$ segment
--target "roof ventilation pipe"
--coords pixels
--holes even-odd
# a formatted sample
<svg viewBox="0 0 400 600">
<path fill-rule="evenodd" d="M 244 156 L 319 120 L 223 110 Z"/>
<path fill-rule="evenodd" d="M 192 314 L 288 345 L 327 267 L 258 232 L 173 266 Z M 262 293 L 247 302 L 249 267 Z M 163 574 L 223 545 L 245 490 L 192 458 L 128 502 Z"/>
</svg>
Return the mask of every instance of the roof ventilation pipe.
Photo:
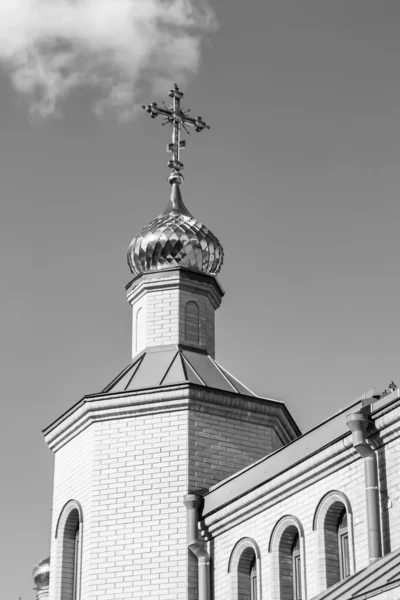
<svg viewBox="0 0 400 600">
<path fill-rule="evenodd" d="M 382 555 L 381 530 L 378 479 L 377 460 L 376 453 L 372 447 L 367 441 L 368 436 L 367 432 L 371 422 L 369 415 L 361 411 L 356 413 L 347 415 L 347 425 L 352 433 L 352 442 L 354 447 L 362 458 L 364 462 L 367 517 L 369 560 L 370 564 L 378 560 Z"/>
<path fill-rule="evenodd" d="M 202 497 L 195 494 L 189 494 L 184 497 L 184 503 L 187 509 L 187 525 L 188 547 L 196 557 L 198 562 L 198 600 L 210 600 L 210 556 L 206 549 L 203 541 L 199 539 L 198 532 L 198 526 L 199 516 L 198 512 L 202 501 Z"/>
</svg>

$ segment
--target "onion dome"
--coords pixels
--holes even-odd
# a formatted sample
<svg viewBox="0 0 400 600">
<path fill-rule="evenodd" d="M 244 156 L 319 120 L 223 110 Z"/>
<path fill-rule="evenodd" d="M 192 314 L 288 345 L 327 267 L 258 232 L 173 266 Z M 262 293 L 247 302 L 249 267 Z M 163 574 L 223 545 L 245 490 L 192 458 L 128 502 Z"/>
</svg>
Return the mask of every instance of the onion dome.
<svg viewBox="0 0 400 600">
<path fill-rule="evenodd" d="M 220 270 L 223 262 L 223 248 L 214 234 L 205 226 L 194 218 L 184 205 L 180 190 L 179 183 L 173 181 L 170 199 L 166 210 L 143 229 L 132 241 L 128 249 L 128 262 L 131 272 L 135 275 L 144 272 L 178 266 L 191 268 L 206 274 L 216 275 Z"/>
<path fill-rule="evenodd" d="M 36 591 L 40 591 L 49 587 L 50 573 L 50 556 L 37 564 L 33 570 L 32 576 L 34 581 Z"/>
</svg>

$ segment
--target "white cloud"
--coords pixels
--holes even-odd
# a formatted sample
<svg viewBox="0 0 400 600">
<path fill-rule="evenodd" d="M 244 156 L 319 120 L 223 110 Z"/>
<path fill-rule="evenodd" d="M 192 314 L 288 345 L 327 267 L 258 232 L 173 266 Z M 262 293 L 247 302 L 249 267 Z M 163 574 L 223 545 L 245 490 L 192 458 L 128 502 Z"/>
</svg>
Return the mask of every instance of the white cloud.
<svg viewBox="0 0 400 600">
<path fill-rule="evenodd" d="M 214 13 L 205 0 L 0 0 L 0 62 L 8 68 L 15 88 L 30 99 L 32 111 L 43 116 L 59 112 L 63 101 L 76 87 L 88 85 L 98 89 L 98 100 L 94 108 L 97 114 L 102 114 L 108 109 L 114 110 L 121 120 L 132 119 L 137 109 L 136 96 L 144 84 L 157 85 L 160 80 L 183 80 L 188 74 L 197 72 L 202 35 L 215 28 Z"/>
</svg>

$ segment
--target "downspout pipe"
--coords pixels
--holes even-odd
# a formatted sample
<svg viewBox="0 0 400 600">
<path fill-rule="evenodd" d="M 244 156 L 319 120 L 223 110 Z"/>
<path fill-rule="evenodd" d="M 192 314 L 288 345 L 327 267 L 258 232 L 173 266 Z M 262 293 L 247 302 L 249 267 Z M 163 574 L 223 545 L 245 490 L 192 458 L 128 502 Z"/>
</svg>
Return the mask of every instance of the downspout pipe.
<svg viewBox="0 0 400 600">
<path fill-rule="evenodd" d="M 199 539 L 198 525 L 199 519 L 199 511 L 203 498 L 195 494 L 189 494 L 184 497 L 184 501 L 187 511 L 187 527 L 188 547 L 192 553 L 196 556 L 198 563 L 198 600 L 210 600 L 211 596 L 210 589 L 210 556 L 206 549 L 203 541 Z"/>
<path fill-rule="evenodd" d="M 364 460 L 367 519 L 369 558 L 369 564 L 373 563 L 382 557 L 381 526 L 380 516 L 379 497 L 377 460 L 376 453 L 369 442 L 367 442 L 367 430 L 371 423 L 369 415 L 363 412 L 359 412 L 347 415 L 347 425 L 352 433 L 352 440 L 353 446 Z"/>
</svg>

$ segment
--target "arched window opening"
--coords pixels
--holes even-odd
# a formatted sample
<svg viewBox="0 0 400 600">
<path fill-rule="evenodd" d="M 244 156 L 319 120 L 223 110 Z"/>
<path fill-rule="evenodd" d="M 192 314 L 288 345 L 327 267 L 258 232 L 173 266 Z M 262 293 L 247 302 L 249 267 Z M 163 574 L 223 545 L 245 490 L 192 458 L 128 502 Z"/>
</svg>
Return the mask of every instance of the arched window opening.
<svg viewBox="0 0 400 600">
<path fill-rule="evenodd" d="M 192 343 L 199 344 L 200 340 L 200 322 L 199 307 L 197 303 L 193 301 L 188 301 L 185 306 L 185 340 Z"/>
<path fill-rule="evenodd" d="M 300 541 L 299 533 L 295 525 L 289 525 L 282 534 L 279 546 L 279 568 L 280 600 L 301 600 L 302 596 L 301 558 Z"/>
<path fill-rule="evenodd" d="M 301 566 L 300 543 L 300 539 L 298 533 L 294 540 L 292 550 L 292 558 L 293 580 L 293 596 L 294 600 L 300 600 L 302 596 L 301 591 Z"/>
<path fill-rule="evenodd" d="M 250 567 L 250 573 L 251 593 L 251 600 L 257 600 L 257 574 L 256 557 L 254 557 L 252 563 Z"/>
<path fill-rule="evenodd" d="M 350 575 L 349 545 L 348 526 L 348 522 L 347 513 L 344 508 L 339 518 L 338 527 L 338 539 L 339 559 L 340 575 L 340 579 L 344 579 Z"/>
<path fill-rule="evenodd" d="M 337 501 L 332 504 L 326 515 L 324 525 L 325 558 L 326 564 L 326 582 L 328 588 L 350 575 L 349 542 L 347 519 L 347 512 L 344 506 L 341 502 Z"/>
<path fill-rule="evenodd" d="M 140 352 L 145 346 L 145 337 L 144 316 L 144 312 L 143 307 L 140 307 L 136 313 L 134 338 L 135 340 L 135 352 Z"/>
<path fill-rule="evenodd" d="M 240 557 L 238 565 L 238 595 L 237 600 L 257 600 L 257 577 L 256 556 L 253 548 L 249 547 L 243 551 Z"/>
<path fill-rule="evenodd" d="M 245 537 L 239 540 L 233 549 L 229 559 L 228 568 L 228 573 L 230 574 L 231 588 L 231 596 L 232 600 L 261 600 L 261 594 L 260 551 L 255 539 Z"/>
<path fill-rule="evenodd" d="M 62 600 L 79 600 L 80 596 L 80 562 L 81 530 L 78 508 L 74 508 L 69 514 L 66 520 L 62 534 L 62 555 L 61 578 L 61 594 Z"/>
</svg>

